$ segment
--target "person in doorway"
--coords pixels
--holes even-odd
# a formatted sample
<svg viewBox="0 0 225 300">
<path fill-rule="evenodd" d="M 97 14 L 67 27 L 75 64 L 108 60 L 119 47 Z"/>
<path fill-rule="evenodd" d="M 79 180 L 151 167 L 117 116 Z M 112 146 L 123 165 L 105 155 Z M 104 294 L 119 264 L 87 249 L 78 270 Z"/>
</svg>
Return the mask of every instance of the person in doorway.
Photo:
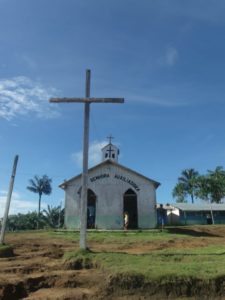
<svg viewBox="0 0 225 300">
<path fill-rule="evenodd" d="M 125 212 L 124 215 L 124 230 L 127 230 L 129 225 L 129 216 L 128 212 Z"/>
<path fill-rule="evenodd" d="M 95 208 L 94 206 L 90 206 L 88 207 L 89 211 L 89 228 L 94 228 L 95 226 Z"/>
<path fill-rule="evenodd" d="M 163 207 L 163 204 L 160 204 L 160 206 L 158 210 L 158 224 L 161 228 L 160 227 L 161 231 L 163 231 L 165 223 L 166 217 L 166 211 Z"/>
</svg>

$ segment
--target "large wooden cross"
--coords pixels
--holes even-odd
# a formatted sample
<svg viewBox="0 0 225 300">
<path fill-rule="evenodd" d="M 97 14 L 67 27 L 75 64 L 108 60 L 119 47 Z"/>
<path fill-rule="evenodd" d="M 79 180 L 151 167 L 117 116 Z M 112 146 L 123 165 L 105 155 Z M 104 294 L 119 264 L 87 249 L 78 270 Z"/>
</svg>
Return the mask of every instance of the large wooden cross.
<svg viewBox="0 0 225 300">
<path fill-rule="evenodd" d="M 87 233 L 86 234 L 87 224 L 87 201 L 88 179 L 88 161 L 89 139 L 89 130 L 90 108 L 90 103 L 124 103 L 124 98 L 90 98 L 90 85 L 91 71 L 86 69 L 86 81 L 85 98 L 51 98 L 49 101 L 53 103 L 84 103 L 84 120 L 83 143 L 83 162 L 82 185 L 81 199 L 80 230 L 80 249 L 87 249 L 86 237 Z"/>
</svg>

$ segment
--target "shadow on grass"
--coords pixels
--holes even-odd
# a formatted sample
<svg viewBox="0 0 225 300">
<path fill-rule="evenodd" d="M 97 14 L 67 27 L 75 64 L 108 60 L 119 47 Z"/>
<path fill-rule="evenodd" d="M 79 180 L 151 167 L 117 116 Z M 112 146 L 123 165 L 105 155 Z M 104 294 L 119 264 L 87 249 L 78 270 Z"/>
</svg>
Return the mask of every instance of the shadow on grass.
<svg viewBox="0 0 225 300">
<path fill-rule="evenodd" d="M 14 248 L 10 245 L 0 245 L 0 258 L 4 258 L 11 257 L 15 256 L 13 249 Z"/>
<path fill-rule="evenodd" d="M 204 231 L 205 230 L 196 229 L 177 227 L 167 227 L 166 229 L 168 233 L 175 234 L 180 234 L 187 235 L 195 237 L 222 237 L 219 235 Z"/>
<path fill-rule="evenodd" d="M 117 255 L 135 257 L 139 257 L 139 258 L 148 256 L 157 257 L 172 257 L 176 256 L 176 257 L 195 256 L 224 256 L 225 254 L 225 252 L 218 253 L 212 252 L 214 253 L 202 253 L 186 252 L 178 253 L 180 252 L 175 252 L 165 253 L 158 251 L 157 253 L 153 252 L 154 253 L 149 252 L 137 254 L 136 253 L 132 253 L 113 251 L 93 251 L 92 254 L 97 256 L 104 255 Z"/>
</svg>

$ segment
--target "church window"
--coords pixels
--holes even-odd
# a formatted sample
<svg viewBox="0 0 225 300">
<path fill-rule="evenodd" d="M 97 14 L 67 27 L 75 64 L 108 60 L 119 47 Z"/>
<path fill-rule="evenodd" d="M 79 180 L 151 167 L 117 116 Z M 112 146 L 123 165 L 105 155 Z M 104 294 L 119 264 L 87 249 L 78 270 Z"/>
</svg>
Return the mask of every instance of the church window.
<svg viewBox="0 0 225 300">
<path fill-rule="evenodd" d="M 115 154 L 113 152 L 112 157 L 113 158 L 115 158 Z"/>
<path fill-rule="evenodd" d="M 105 156 L 106 159 L 108 157 L 108 153 L 106 153 Z"/>
</svg>

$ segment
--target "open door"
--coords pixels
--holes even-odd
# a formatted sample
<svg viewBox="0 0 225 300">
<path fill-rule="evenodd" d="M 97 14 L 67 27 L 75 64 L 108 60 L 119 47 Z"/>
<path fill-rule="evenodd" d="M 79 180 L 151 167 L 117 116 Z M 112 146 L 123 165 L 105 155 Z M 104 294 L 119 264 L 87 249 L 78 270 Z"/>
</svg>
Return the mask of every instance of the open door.
<svg viewBox="0 0 225 300">
<path fill-rule="evenodd" d="M 137 229 L 138 227 L 138 220 L 137 201 L 137 196 L 135 192 L 131 189 L 129 189 L 125 192 L 123 200 L 123 211 L 124 215 L 127 212 L 129 221 L 128 222 L 128 229 Z"/>
<path fill-rule="evenodd" d="M 88 189 L 87 209 L 87 227 L 88 229 L 93 228 L 95 228 L 96 210 L 96 196 L 94 192 L 90 189 Z"/>
</svg>

